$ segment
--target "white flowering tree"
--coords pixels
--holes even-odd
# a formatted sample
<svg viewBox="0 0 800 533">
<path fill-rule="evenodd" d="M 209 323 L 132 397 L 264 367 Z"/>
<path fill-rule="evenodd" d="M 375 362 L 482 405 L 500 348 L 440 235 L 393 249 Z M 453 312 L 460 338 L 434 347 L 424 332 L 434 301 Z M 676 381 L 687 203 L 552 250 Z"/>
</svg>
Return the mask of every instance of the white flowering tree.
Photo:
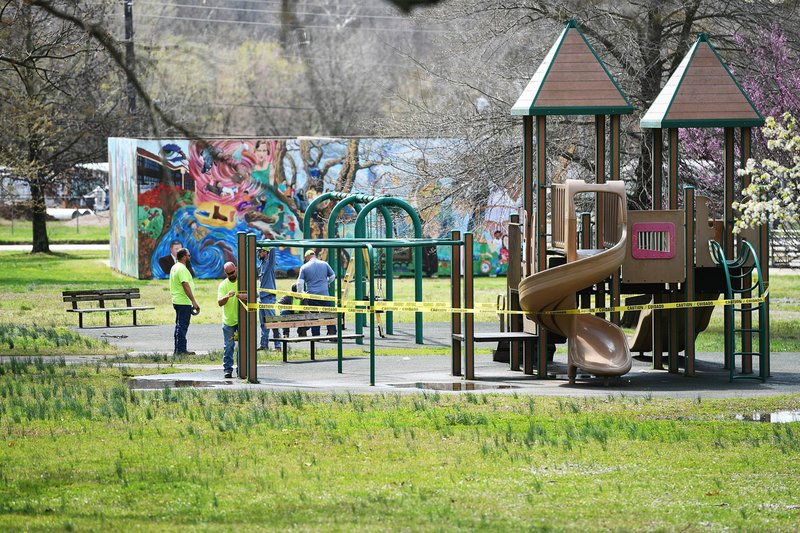
<svg viewBox="0 0 800 533">
<path fill-rule="evenodd" d="M 750 176 L 750 185 L 743 190 L 741 202 L 737 202 L 732 205 L 739 213 L 735 228 L 737 232 L 744 228 L 768 223 L 782 228 L 795 226 L 800 223 L 800 130 L 796 118 L 789 113 L 784 113 L 780 119 L 768 117 L 762 132 L 767 142 L 768 148 L 775 159 L 764 158 L 759 162 L 752 159 L 748 160 L 746 167 L 738 172 L 740 176 Z"/>
</svg>

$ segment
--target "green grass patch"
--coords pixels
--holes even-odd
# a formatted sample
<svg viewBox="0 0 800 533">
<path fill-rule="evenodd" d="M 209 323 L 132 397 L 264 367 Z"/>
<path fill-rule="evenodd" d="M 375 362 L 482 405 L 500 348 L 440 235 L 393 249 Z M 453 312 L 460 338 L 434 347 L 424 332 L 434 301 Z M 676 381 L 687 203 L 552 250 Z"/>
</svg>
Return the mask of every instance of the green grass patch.
<svg viewBox="0 0 800 533">
<path fill-rule="evenodd" d="M 47 228 L 48 239 L 50 244 L 93 243 L 109 243 L 109 224 L 89 225 L 79 219 L 68 221 L 47 221 Z M 21 220 L 12 221 L 0 218 L 0 244 L 29 244 L 33 242 L 31 221 Z"/>
<path fill-rule="evenodd" d="M 448 395 L 439 393 L 358 395 L 238 390 L 170 389 L 136 392 L 125 386 L 125 377 L 140 372 L 101 365 L 75 366 L 14 361 L 0 368 L 0 528 L 7 530 L 75 529 L 279 529 L 344 531 L 397 529 L 562 530 L 649 530 L 718 529 L 789 531 L 796 529 L 800 488 L 800 425 L 740 422 L 735 415 L 800 408 L 800 396 L 728 400 L 628 398 L 570 399 L 487 394 Z"/>
<path fill-rule="evenodd" d="M 67 328 L 45 326 L 0 324 L 0 355 L 60 355 L 83 354 L 114 354 L 119 353 L 119 349 L 106 342 L 83 336 Z"/>
</svg>

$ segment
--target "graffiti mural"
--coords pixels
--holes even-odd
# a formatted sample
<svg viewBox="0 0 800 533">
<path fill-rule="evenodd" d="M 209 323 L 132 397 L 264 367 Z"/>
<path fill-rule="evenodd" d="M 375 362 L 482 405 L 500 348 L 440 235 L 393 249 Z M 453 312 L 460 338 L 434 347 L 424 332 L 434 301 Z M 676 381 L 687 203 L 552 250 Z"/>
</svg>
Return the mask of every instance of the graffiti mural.
<svg viewBox="0 0 800 533">
<path fill-rule="evenodd" d="M 191 251 L 194 276 L 201 278 L 220 278 L 225 261 L 236 261 L 237 232 L 254 233 L 258 239 L 302 239 L 305 209 L 317 195 L 331 190 L 378 195 L 395 195 L 419 206 L 431 204 L 425 201 L 435 186 L 412 190 L 409 185 L 426 161 L 426 144 L 441 146 L 447 141 L 405 141 L 401 139 L 344 139 L 294 138 L 290 139 L 160 140 L 110 139 L 109 146 L 113 181 L 120 191 L 128 187 L 119 198 L 112 197 L 112 210 L 119 219 L 120 259 L 111 261 L 113 268 L 139 278 L 167 279 L 175 252 L 183 246 Z M 506 228 L 509 213 L 516 210 L 513 201 L 505 195 L 482 211 L 458 209 L 448 204 L 420 211 L 427 237 L 447 237 L 452 229 L 475 232 L 475 270 L 486 275 L 504 275 L 508 258 Z M 279 275 L 295 276 L 302 263 L 299 249 L 278 249 L 277 268 Z M 327 236 L 326 224 L 333 202 L 323 202 L 310 222 L 312 238 Z M 441 247 L 438 258 L 434 249 L 424 268 L 428 274 L 449 270 L 448 249 Z M 351 206 L 341 212 L 337 229 L 340 236 L 351 236 L 357 211 Z M 414 272 L 410 252 L 397 251 L 393 260 L 398 275 Z M 411 222 L 404 216 L 393 219 L 396 235 L 410 235 Z M 371 235 L 384 237 L 377 215 L 367 229 Z"/>
<path fill-rule="evenodd" d="M 135 158 L 137 141 L 133 139 L 109 138 L 109 167 L 110 171 L 109 186 L 109 207 L 111 215 L 110 226 L 110 242 L 115 244 L 110 249 L 110 265 L 115 269 L 124 274 L 135 277 L 139 277 L 136 223 L 137 217 L 136 174 L 136 162 Z"/>
</svg>

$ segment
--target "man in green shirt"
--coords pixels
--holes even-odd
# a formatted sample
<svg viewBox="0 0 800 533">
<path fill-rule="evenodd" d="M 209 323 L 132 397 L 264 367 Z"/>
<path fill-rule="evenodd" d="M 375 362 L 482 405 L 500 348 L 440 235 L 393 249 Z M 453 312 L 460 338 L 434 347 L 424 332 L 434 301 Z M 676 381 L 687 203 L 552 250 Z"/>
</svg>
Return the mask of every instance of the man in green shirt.
<svg viewBox="0 0 800 533">
<path fill-rule="evenodd" d="M 193 310 L 196 310 L 195 314 L 199 313 L 200 308 L 194 297 L 194 284 L 193 277 L 188 268 L 192 256 L 186 248 L 182 248 L 176 254 L 177 262 L 171 267 L 169 280 L 170 286 L 171 300 L 176 313 L 176 318 L 174 334 L 174 355 L 181 355 L 186 354 L 194 356 L 194 352 L 188 352 L 186 336 L 190 322 Z"/>
<path fill-rule="evenodd" d="M 233 371 L 233 354 L 235 345 L 234 334 L 238 329 L 238 299 L 236 296 L 238 287 L 237 282 L 237 270 L 236 265 L 232 262 L 226 262 L 223 267 L 226 278 L 220 282 L 218 289 L 218 304 L 222 309 L 224 349 L 223 354 L 223 369 L 225 378 L 231 378 Z"/>
</svg>

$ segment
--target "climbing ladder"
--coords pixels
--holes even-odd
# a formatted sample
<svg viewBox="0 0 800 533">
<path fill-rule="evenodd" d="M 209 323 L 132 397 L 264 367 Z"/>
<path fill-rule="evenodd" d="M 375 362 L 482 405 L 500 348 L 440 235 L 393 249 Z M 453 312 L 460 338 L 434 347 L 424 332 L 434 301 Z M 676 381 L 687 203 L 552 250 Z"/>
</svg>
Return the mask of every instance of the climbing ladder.
<svg viewBox="0 0 800 533">
<path fill-rule="evenodd" d="M 753 246 L 749 241 L 742 239 L 740 243 L 738 258 L 727 260 L 722 247 L 717 241 L 710 241 L 713 260 L 724 269 L 726 282 L 726 299 L 735 300 L 748 298 L 752 295 L 762 299 L 756 304 L 741 304 L 735 303 L 725 306 L 728 327 L 727 331 L 725 359 L 729 366 L 731 383 L 734 379 L 760 379 L 763 383 L 768 375 L 768 335 L 766 331 L 767 320 L 766 315 L 765 289 L 758 257 Z M 759 375 L 735 374 L 735 356 L 757 356 L 759 360 Z M 746 334 L 758 336 L 758 351 L 753 351 L 752 346 L 745 347 L 743 340 Z M 758 314 L 757 327 L 753 327 L 753 315 L 756 310 Z M 737 351 L 737 333 L 739 337 L 739 351 Z"/>
</svg>

